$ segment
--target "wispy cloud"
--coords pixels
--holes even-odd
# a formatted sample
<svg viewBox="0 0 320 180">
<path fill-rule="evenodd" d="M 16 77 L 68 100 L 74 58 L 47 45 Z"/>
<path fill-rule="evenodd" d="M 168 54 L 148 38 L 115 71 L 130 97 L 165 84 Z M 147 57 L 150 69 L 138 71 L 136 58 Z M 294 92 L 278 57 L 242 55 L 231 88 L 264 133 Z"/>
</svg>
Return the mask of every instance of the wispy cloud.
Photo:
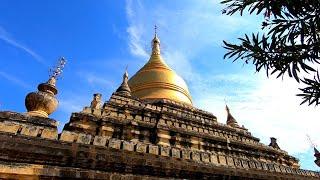
<svg viewBox="0 0 320 180">
<path fill-rule="evenodd" d="M 128 19 L 130 19 L 129 24 L 130 22 L 129 28 L 128 26 L 127 31 L 129 35 L 129 47 L 132 54 L 138 56 L 145 58 L 148 57 L 148 54 L 145 49 L 141 44 L 142 44 L 141 38 L 143 33 L 143 29 L 146 28 L 141 24 L 135 23 L 137 16 L 133 9 L 132 8 L 133 4 L 136 4 L 138 8 L 143 9 L 143 8 L 141 5 L 140 1 L 134 2 L 131 0 L 127 0 L 126 8 L 126 12 Z M 136 12 L 145 12 L 142 10 L 138 11 Z"/>
<path fill-rule="evenodd" d="M 83 79 L 90 85 L 97 85 L 105 87 L 115 88 L 115 85 L 116 83 L 109 79 L 105 78 L 103 78 L 104 76 L 103 74 L 99 74 L 99 75 L 93 73 L 87 72 L 78 72 L 77 74 Z"/>
<path fill-rule="evenodd" d="M 14 84 L 19 86 L 23 88 L 30 89 L 31 87 L 30 85 L 26 83 L 22 80 L 12 75 L 2 71 L 0 71 L 0 77 L 1 77 L 9 81 Z"/>
<path fill-rule="evenodd" d="M 214 51 L 203 56 L 202 52 L 211 49 L 220 48 L 219 52 L 223 51 L 221 47 L 222 40 L 233 40 L 241 34 L 258 30 L 259 25 L 259 18 L 250 17 L 226 16 L 221 14 L 222 7 L 215 1 L 178 1 L 174 4 L 163 1 L 155 6 L 145 3 L 128 0 L 126 8 L 129 26 L 128 31 L 129 46 L 131 53 L 146 60 L 146 51 L 143 44 L 148 44 L 152 37 L 152 29 L 154 22 L 160 26 L 159 32 L 163 54 L 168 64 L 187 80 L 195 106 L 209 111 L 215 114 L 220 122 L 225 123 L 226 115 L 224 108 L 226 99 L 233 114 L 242 126 L 244 125 L 265 144 L 269 144 L 269 137 L 274 136 L 278 139 L 280 147 L 292 154 L 303 153 L 310 149 L 306 139 L 306 133 L 313 137 L 315 142 L 320 145 L 320 140 L 318 136 L 318 128 L 320 124 L 317 120 L 320 116 L 319 108 L 304 106 L 299 105 L 300 99 L 294 95 L 298 93 L 299 85 L 290 79 L 267 79 L 264 74 L 254 74 L 253 70 L 249 73 L 247 67 L 235 72 L 229 71 L 230 66 L 235 66 L 229 63 L 222 64 L 222 57 L 217 56 Z M 313 163 L 313 159 L 303 159 L 302 164 Z M 197 62 L 198 60 L 207 71 L 203 71 Z"/>
<path fill-rule="evenodd" d="M 87 101 L 83 99 L 75 98 L 71 98 L 67 99 L 63 99 L 59 100 L 59 109 L 63 110 L 62 111 L 67 113 L 70 114 L 73 112 L 77 112 L 81 111 Z"/>
<path fill-rule="evenodd" d="M 140 56 L 145 58 L 148 57 L 148 53 L 146 51 L 141 45 L 140 39 L 141 33 L 139 29 L 141 28 L 133 26 L 128 28 L 127 31 L 130 35 L 130 49 L 131 53 L 137 56 Z"/>
<path fill-rule="evenodd" d="M 11 36 L 4 28 L 0 26 L 0 39 L 13 46 L 17 48 L 22 50 L 33 57 L 37 62 L 41 64 L 46 65 L 44 59 L 39 55 L 35 52 L 26 46 L 21 43 L 20 43 Z"/>
</svg>

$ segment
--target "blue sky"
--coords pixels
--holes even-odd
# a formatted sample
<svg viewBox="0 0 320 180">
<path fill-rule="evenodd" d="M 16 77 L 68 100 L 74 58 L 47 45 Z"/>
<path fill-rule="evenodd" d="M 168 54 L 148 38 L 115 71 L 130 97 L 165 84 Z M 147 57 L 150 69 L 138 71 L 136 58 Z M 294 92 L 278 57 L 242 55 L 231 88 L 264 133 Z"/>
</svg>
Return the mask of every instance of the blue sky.
<svg viewBox="0 0 320 180">
<path fill-rule="evenodd" d="M 53 67 L 60 56 L 64 56 L 68 62 L 61 78 L 57 84 L 59 91 L 58 97 L 60 104 L 56 112 L 50 116 L 60 121 L 60 131 L 70 116 L 71 112 L 81 111 L 83 107 L 89 105 L 93 94 L 99 92 L 103 94 L 103 100 L 107 100 L 121 82 L 123 71 L 128 64 L 129 75 L 134 74 L 148 59 L 154 24 L 158 24 L 158 32 L 161 42 L 162 53 L 167 63 L 185 79 L 189 87 L 195 106 L 211 112 L 217 116 L 219 122 L 225 123 L 224 99 L 226 99 L 233 115 L 256 136 L 260 138 L 263 143 L 268 144 L 271 136 L 278 138 L 280 147 L 301 159 L 302 168 L 318 170 L 313 162 L 312 151 L 306 137 L 308 133 L 316 144 L 320 144 L 320 138 L 318 134 L 320 112 L 318 107 L 299 106 L 301 100 L 296 96 L 298 84 L 285 77 L 283 81 L 273 78 L 267 79 L 263 73 L 255 73 L 253 66 L 240 63 L 233 63 L 228 60 L 222 60 L 225 51 L 222 47 L 222 40 L 234 41 L 244 33 L 258 31 L 262 17 L 247 16 L 243 17 L 235 16 L 230 17 L 221 14 L 222 6 L 216 1 L 203 0 L 151 1 L 109 1 L 71 0 L 41 1 L 31 0 L 27 1 L 7 0 L 2 0 L 0 7 L 0 110 L 9 110 L 21 112 L 25 112 L 24 101 L 25 96 L 28 92 L 35 91 L 38 84 L 47 80 L 49 67 Z"/>
</svg>

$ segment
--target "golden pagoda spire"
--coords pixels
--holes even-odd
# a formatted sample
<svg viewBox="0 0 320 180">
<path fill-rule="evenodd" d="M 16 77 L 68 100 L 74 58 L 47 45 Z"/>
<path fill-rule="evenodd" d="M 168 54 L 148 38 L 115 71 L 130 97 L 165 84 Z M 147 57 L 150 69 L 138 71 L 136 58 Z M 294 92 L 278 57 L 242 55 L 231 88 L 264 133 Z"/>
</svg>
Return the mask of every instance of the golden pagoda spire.
<svg viewBox="0 0 320 180">
<path fill-rule="evenodd" d="M 160 53 L 160 41 L 158 37 L 157 30 L 157 26 L 155 26 L 155 30 L 154 37 L 152 40 L 152 50 L 151 55 L 149 60 L 136 74 L 132 76 L 128 82 L 128 84 L 131 90 L 131 95 L 138 98 L 149 101 L 166 99 L 171 100 L 189 105 L 192 105 L 192 99 L 189 92 L 188 88 L 184 80 L 171 69 L 165 62 L 162 57 Z"/>
<path fill-rule="evenodd" d="M 27 114 L 31 116 L 47 117 L 53 112 L 54 112 L 58 105 L 58 101 L 55 96 L 58 92 L 58 91 L 55 85 L 56 85 L 56 81 L 57 79 L 61 74 L 66 63 L 66 61 L 63 57 L 59 59 L 59 63 L 58 64 L 55 68 L 51 69 L 50 70 L 51 73 L 47 82 L 46 83 L 42 83 L 38 85 L 38 92 L 32 92 L 27 95 L 25 101 L 25 105 L 27 110 Z"/>
</svg>

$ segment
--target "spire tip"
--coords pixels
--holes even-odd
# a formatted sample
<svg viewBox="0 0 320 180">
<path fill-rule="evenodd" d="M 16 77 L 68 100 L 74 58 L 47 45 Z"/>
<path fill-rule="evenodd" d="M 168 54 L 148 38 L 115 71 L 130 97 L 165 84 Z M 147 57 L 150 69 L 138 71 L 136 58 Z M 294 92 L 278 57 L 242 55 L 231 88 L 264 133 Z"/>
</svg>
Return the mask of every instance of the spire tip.
<svg viewBox="0 0 320 180">
<path fill-rule="evenodd" d="M 156 24 L 154 26 L 154 34 L 156 38 L 157 36 L 157 28 L 158 28 Z"/>
<path fill-rule="evenodd" d="M 157 28 L 159 28 L 155 25 L 154 29 L 155 31 L 155 35 L 152 41 L 152 54 L 160 54 L 160 41 L 158 37 L 157 36 Z"/>
</svg>

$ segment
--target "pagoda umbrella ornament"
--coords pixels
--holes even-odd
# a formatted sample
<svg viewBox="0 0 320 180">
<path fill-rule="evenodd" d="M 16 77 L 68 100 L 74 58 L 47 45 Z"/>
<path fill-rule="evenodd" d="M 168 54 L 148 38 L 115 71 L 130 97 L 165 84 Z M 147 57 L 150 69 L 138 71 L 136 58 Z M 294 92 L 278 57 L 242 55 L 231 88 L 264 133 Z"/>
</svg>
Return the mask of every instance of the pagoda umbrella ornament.
<svg viewBox="0 0 320 180">
<path fill-rule="evenodd" d="M 61 57 L 58 62 L 58 63 L 54 68 L 50 69 L 50 73 L 48 81 L 44 83 L 39 84 L 38 87 L 38 92 L 32 92 L 27 95 L 25 99 L 25 104 L 27 111 L 27 115 L 34 116 L 43 117 L 47 117 L 56 110 L 56 109 L 58 105 L 58 101 L 55 96 L 58 92 L 57 88 L 56 87 L 56 81 L 63 71 L 66 61 L 63 57 Z"/>
</svg>

